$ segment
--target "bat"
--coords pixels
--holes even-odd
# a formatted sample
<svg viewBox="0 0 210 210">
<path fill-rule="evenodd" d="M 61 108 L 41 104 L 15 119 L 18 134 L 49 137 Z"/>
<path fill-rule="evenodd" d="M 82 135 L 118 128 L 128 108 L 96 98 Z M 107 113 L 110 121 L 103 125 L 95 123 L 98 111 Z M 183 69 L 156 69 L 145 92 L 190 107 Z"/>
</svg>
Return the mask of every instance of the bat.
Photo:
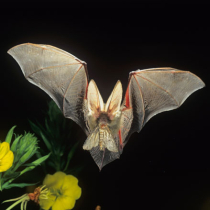
<svg viewBox="0 0 210 210">
<path fill-rule="evenodd" d="M 132 133 L 140 131 L 150 118 L 161 112 L 176 109 L 187 99 L 187 97 L 197 90 L 205 86 L 204 82 L 194 74 L 190 72 L 167 67 L 161 68 L 155 68 L 133 71 L 129 74 L 128 84 L 123 101 L 122 100 L 123 91 L 121 82 L 118 80 L 113 90 L 105 104 L 94 80 L 88 81 L 87 64 L 68 52 L 49 45 L 25 43 L 11 48 L 8 52 L 18 63 L 24 75 L 28 81 L 42 89 L 52 98 L 63 113 L 66 118 L 69 118 L 78 124 L 83 130 L 87 136 L 82 149 L 89 151 L 100 170 L 107 164 L 120 157 L 122 153 L 123 149 Z"/>
</svg>

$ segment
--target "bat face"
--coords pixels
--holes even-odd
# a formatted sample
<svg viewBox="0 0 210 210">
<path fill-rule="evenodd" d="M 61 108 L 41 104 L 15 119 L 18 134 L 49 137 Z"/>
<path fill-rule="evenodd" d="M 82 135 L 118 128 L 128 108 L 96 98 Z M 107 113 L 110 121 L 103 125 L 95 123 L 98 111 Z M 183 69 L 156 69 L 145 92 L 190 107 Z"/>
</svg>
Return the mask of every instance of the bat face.
<svg viewBox="0 0 210 210">
<path fill-rule="evenodd" d="M 112 152 L 118 152 L 118 144 L 115 140 L 116 135 L 117 135 L 121 125 L 121 107 L 120 107 L 122 99 L 122 86 L 119 80 L 105 105 L 97 87 L 94 81 L 92 79 L 88 87 L 87 100 L 87 111 L 86 115 L 87 124 L 89 128 L 90 134 L 84 144 L 83 147 L 84 150 L 90 150 L 95 147 L 99 147 L 100 152 L 106 149 Z"/>
</svg>

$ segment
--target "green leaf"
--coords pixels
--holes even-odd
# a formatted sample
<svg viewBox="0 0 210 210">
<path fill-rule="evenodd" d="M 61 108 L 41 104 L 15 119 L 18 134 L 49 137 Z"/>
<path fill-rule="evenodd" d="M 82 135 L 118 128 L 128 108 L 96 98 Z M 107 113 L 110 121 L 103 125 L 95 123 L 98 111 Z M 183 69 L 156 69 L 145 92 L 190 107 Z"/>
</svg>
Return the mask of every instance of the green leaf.
<svg viewBox="0 0 210 210">
<path fill-rule="evenodd" d="M 27 152 L 27 151 L 32 149 L 30 148 L 34 148 L 35 149 L 31 151 L 34 151 L 33 155 L 34 154 L 36 149 L 37 149 L 37 146 L 36 146 L 38 142 L 36 136 L 35 138 L 34 134 L 29 133 L 25 133 L 23 137 L 21 138 L 19 146 L 21 157 L 23 154 L 23 153 Z"/>
<path fill-rule="evenodd" d="M 47 113 L 51 122 L 56 121 L 59 115 L 63 115 L 61 111 L 58 107 L 56 103 L 52 100 L 48 103 L 48 109 L 49 109 Z"/>
<path fill-rule="evenodd" d="M 14 179 L 18 177 L 20 173 L 21 172 L 13 172 L 13 170 L 10 170 L 11 168 L 10 169 L 6 171 L 3 175 L 4 181 L 5 181 L 9 179 Z"/>
<path fill-rule="evenodd" d="M 48 132 L 49 134 L 51 131 L 51 129 L 48 123 L 47 119 L 45 119 L 45 125 Z"/>
<path fill-rule="evenodd" d="M 43 131 L 40 131 L 40 135 L 45 144 L 49 151 L 52 151 L 52 149 L 51 145 L 45 136 L 42 132 Z"/>
<path fill-rule="evenodd" d="M 20 172 L 20 175 L 24 174 L 25 172 L 33 170 L 35 167 L 39 165 L 49 157 L 51 153 L 49 153 L 49 154 L 44 156 L 40 158 L 35 161 L 34 161 L 28 165 L 31 165 L 25 168 L 25 169 Z"/>
<path fill-rule="evenodd" d="M 11 141 L 13 134 L 14 128 L 17 126 L 13 126 L 9 131 L 5 139 L 5 143 L 6 142 L 10 144 L 11 142 Z"/>
<path fill-rule="evenodd" d="M 34 155 L 38 148 L 37 145 L 37 139 L 33 134 L 29 133 L 25 133 L 21 138 L 19 137 L 18 136 L 19 140 L 15 139 L 14 143 L 13 141 L 12 149 L 14 149 L 15 159 L 14 157 L 14 162 L 12 168 L 13 171 L 15 171 L 18 167 L 24 163 L 30 158 Z"/>
<path fill-rule="evenodd" d="M 47 174 L 46 165 L 44 161 L 41 165 L 43 169 L 45 174 Z M 41 147 L 40 149 L 39 147 L 40 153 L 38 150 L 36 153 L 37 158 L 41 158 L 42 157 L 41 152 L 40 154 L 41 150 Z M 44 154 L 43 152 L 42 154 Z"/>
<path fill-rule="evenodd" d="M 20 172 L 20 176 L 21 175 L 29 171 L 33 170 L 36 166 L 37 165 L 31 165 L 33 166 L 29 166 L 25 168 L 25 169 Z"/>
<path fill-rule="evenodd" d="M 19 159 L 19 165 L 24 163 L 30 158 L 32 153 L 33 153 L 34 147 L 30 147 L 28 151 Z"/>
<path fill-rule="evenodd" d="M 70 161 L 72 158 L 79 143 L 80 142 L 76 142 L 68 154 L 67 158 L 67 162 L 65 168 L 64 167 L 64 172 L 67 170 L 69 165 Z"/>
<path fill-rule="evenodd" d="M 23 188 L 23 187 L 35 185 L 39 182 L 35 183 L 14 183 L 7 185 L 4 186 L 3 184 L 3 188 L 5 189 L 9 189 L 15 187 Z"/>
<path fill-rule="evenodd" d="M 45 132 L 45 130 L 43 126 L 38 122 L 37 121 L 37 125 L 33 123 L 33 122 L 29 120 L 29 122 L 33 131 L 39 136 L 41 137 L 40 132 L 46 133 Z"/>
<path fill-rule="evenodd" d="M 35 124 L 31 121 L 29 119 L 29 122 L 33 131 L 37 134 L 41 133 L 40 132 L 40 128 Z"/>
<path fill-rule="evenodd" d="M 16 148 L 17 145 L 19 141 L 22 136 L 22 135 L 18 136 L 13 142 L 11 147 L 11 151 L 15 152 Z"/>
</svg>

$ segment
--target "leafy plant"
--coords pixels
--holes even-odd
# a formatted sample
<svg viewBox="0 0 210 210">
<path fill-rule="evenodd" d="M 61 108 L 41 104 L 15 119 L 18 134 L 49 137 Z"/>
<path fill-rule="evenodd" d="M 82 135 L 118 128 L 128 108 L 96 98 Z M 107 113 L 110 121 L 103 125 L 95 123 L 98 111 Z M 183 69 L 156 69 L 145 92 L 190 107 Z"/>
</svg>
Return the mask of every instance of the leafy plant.
<svg viewBox="0 0 210 210">
<path fill-rule="evenodd" d="M 45 117 L 44 126 L 38 122 L 34 123 L 29 121 L 32 129 L 39 138 L 42 139 L 46 147 L 42 149 L 40 147 L 40 153 L 36 153 L 39 158 L 40 156 L 46 154 L 51 151 L 51 155 L 47 161 L 43 165 L 43 169 L 47 175 L 47 167 L 51 168 L 55 171 L 62 171 L 66 173 L 75 173 L 79 172 L 82 168 L 81 166 L 73 167 L 71 165 L 71 169 L 69 169 L 69 165 L 73 156 L 78 145 L 79 142 L 73 143 L 72 134 L 72 121 L 65 118 L 60 110 L 54 102 L 55 101 L 50 101 L 48 105 L 48 110 Z"/>
<path fill-rule="evenodd" d="M 34 183 L 30 184 L 31 183 L 13 183 L 14 180 L 23 174 L 34 169 L 36 167 L 45 161 L 50 155 L 50 154 L 40 157 L 36 160 L 30 163 L 25 164 L 37 151 L 38 153 L 37 139 L 34 135 L 30 133 L 26 133 L 23 135 L 15 135 L 15 138 L 12 144 L 11 143 L 12 138 L 14 129 L 17 126 L 13 126 L 9 131 L 6 137 L 5 142 L 6 142 L 11 145 L 11 151 L 12 151 L 14 155 L 14 159 L 13 164 L 7 171 L 0 173 L 0 188 L 1 192 L 4 189 L 9 189 L 13 187 L 23 187 L 27 186 L 34 185 Z M 21 169 L 23 165 L 23 170 Z"/>
</svg>

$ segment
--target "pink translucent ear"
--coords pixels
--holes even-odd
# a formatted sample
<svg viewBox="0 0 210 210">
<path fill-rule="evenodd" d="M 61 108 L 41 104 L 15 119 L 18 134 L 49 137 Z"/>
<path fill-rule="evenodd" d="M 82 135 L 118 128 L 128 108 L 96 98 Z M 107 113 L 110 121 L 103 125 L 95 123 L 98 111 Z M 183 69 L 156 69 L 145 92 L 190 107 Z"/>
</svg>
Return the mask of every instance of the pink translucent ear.
<svg viewBox="0 0 210 210">
<path fill-rule="evenodd" d="M 122 98 L 123 89 L 122 91 L 122 85 L 120 81 L 117 81 L 117 82 L 110 96 L 107 101 L 107 102 L 105 106 L 105 110 L 108 114 L 110 118 L 112 118 L 116 115 L 118 111 L 120 111 L 121 104 Z"/>
<path fill-rule="evenodd" d="M 87 97 L 88 107 L 89 112 L 93 112 L 91 113 L 96 114 L 100 112 L 100 111 L 104 111 L 104 103 L 99 91 L 95 82 L 93 81 L 95 80 L 91 80 L 88 87 Z"/>
</svg>

